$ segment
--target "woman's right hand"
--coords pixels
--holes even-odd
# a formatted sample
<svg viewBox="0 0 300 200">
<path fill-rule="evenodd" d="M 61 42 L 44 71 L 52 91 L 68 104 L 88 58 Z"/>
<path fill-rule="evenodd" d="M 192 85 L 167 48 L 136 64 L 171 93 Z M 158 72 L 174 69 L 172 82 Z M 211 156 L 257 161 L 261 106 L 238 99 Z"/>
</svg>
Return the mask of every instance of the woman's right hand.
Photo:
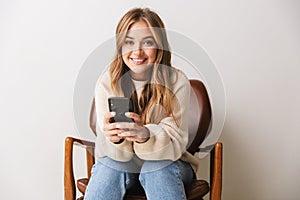
<svg viewBox="0 0 300 200">
<path fill-rule="evenodd" d="M 117 123 L 110 123 L 110 119 L 115 116 L 115 112 L 110 112 L 105 115 L 105 116 L 103 128 L 103 132 L 104 134 L 111 142 L 116 143 L 121 142 L 121 140 L 125 138 L 118 136 L 118 134 L 120 134 L 125 131 L 118 128 L 116 128 Z"/>
</svg>

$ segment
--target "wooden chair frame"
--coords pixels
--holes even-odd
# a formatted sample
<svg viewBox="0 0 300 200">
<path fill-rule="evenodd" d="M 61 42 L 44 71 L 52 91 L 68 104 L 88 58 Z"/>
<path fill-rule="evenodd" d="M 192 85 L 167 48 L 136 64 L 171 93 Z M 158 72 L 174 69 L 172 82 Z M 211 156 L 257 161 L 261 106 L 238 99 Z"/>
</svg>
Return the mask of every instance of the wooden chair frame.
<svg viewBox="0 0 300 200">
<path fill-rule="evenodd" d="M 86 153 L 87 178 L 90 178 L 91 174 L 91 170 L 94 163 L 95 162 L 93 153 L 95 145 L 93 142 L 83 140 L 72 137 L 67 137 L 65 140 L 65 147 L 64 170 L 64 200 L 76 200 L 76 188 L 74 175 L 73 162 L 73 148 L 75 144 L 85 149 Z M 213 148 L 210 153 L 210 200 L 221 200 L 222 184 L 222 165 L 223 157 L 222 159 L 223 150 L 223 146 L 221 142 L 217 142 Z"/>
</svg>

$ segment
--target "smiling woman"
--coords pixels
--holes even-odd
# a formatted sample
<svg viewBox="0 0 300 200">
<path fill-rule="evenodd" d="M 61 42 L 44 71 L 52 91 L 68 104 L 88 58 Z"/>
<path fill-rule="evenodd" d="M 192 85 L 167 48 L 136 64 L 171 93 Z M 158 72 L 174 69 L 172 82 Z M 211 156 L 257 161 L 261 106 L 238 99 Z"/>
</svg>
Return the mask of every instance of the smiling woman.
<svg viewBox="0 0 300 200">
<path fill-rule="evenodd" d="M 197 160 L 187 152 L 188 137 L 188 115 L 190 98 L 190 83 L 185 74 L 171 65 L 171 54 L 163 22 L 157 14 L 149 9 L 136 8 L 129 11 L 121 18 L 116 30 L 116 52 L 108 71 L 99 78 L 95 92 L 95 101 L 97 120 L 97 135 L 95 151 L 96 162 L 94 166 L 92 175 L 86 190 L 85 199 L 123 199 L 127 190 L 135 187 L 139 191 L 144 191 L 148 199 L 186 199 L 185 186 L 191 183 L 194 177 L 194 171 L 197 167 Z M 108 97 L 125 97 L 133 100 L 133 112 L 126 113 L 126 117 L 132 118 L 133 122 L 110 122 L 115 112 L 109 112 Z"/>
</svg>

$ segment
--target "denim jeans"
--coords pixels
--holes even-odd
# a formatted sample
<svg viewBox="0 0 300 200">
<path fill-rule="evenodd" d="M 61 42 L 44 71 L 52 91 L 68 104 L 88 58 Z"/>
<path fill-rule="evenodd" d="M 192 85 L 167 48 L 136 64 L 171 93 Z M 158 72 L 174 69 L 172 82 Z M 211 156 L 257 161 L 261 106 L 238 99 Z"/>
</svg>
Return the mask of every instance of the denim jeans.
<svg viewBox="0 0 300 200">
<path fill-rule="evenodd" d="M 146 194 L 148 200 L 182 200 L 186 199 L 185 190 L 185 186 L 191 183 L 194 177 L 194 173 L 189 163 L 184 162 L 180 160 L 174 161 L 143 161 L 138 163 L 134 162 L 129 162 L 127 163 L 115 161 L 108 157 L 104 157 L 97 162 L 93 167 L 92 171 L 92 175 L 85 194 L 85 200 L 122 200 L 125 195 L 126 191 L 132 189 L 139 190 L 140 184 Z M 140 173 L 135 173 L 136 169 Z"/>
</svg>

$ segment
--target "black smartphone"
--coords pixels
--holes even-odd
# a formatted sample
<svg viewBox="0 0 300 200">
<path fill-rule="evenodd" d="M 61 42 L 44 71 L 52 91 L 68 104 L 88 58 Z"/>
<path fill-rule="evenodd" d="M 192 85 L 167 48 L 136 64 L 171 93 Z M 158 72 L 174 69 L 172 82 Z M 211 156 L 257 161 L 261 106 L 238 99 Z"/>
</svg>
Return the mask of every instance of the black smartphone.
<svg viewBox="0 0 300 200">
<path fill-rule="evenodd" d="M 125 116 L 125 113 L 128 112 L 133 112 L 133 103 L 132 99 L 124 97 L 110 97 L 109 99 L 108 97 L 109 111 L 112 112 L 116 112 L 116 115 L 110 119 L 110 123 L 117 122 L 134 122 L 134 120 Z"/>
</svg>

